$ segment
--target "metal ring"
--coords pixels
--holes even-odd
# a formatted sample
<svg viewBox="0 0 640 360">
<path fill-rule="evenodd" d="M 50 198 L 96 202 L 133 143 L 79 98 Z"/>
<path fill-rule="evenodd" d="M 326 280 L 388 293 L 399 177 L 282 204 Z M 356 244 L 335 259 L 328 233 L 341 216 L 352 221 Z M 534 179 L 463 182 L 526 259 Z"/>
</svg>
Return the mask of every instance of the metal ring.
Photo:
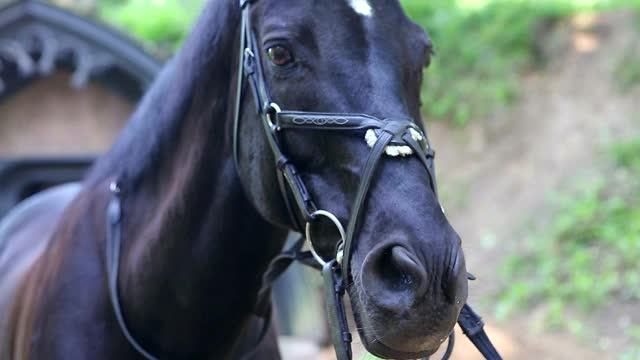
<svg viewBox="0 0 640 360">
<path fill-rule="evenodd" d="M 274 125 L 273 117 L 282 112 L 281 108 L 280 107 L 277 103 L 273 102 L 270 103 L 266 105 L 264 110 L 267 116 L 267 119 L 270 127 L 274 130 L 279 130 L 277 125 L 275 123 Z M 274 111 L 272 112 L 268 111 L 270 110 Z"/>
<path fill-rule="evenodd" d="M 280 107 L 277 103 L 273 102 L 272 102 L 268 105 L 274 110 L 275 110 L 276 113 L 281 113 L 282 111 Z"/>
<path fill-rule="evenodd" d="M 342 225 L 337 217 L 331 213 L 327 211 L 323 210 L 317 210 L 311 214 L 311 218 L 314 219 L 318 216 L 322 216 L 327 218 L 334 223 L 339 232 L 341 237 L 342 243 L 344 243 L 346 238 L 345 231 Z M 306 238 L 310 245 L 310 250 L 312 254 L 318 263 L 324 267 L 327 263 L 316 251 L 313 246 L 313 242 L 311 240 L 311 222 L 307 222 L 305 234 L 306 234 Z M 342 263 L 342 259 L 339 259 L 338 263 Z M 336 258 L 341 257 L 339 253 Z"/>
</svg>

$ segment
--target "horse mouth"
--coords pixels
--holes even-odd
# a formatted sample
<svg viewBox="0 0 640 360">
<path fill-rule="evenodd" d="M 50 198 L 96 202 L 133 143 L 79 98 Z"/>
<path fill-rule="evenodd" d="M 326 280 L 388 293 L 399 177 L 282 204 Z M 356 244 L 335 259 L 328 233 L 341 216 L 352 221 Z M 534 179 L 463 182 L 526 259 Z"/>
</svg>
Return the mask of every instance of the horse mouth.
<svg viewBox="0 0 640 360">
<path fill-rule="evenodd" d="M 352 301 L 352 312 L 362 345 L 371 354 L 382 359 L 388 359 L 403 360 L 427 358 L 437 352 L 442 343 L 432 344 L 423 344 L 419 341 L 408 348 L 400 350 L 384 342 L 385 337 L 378 334 L 363 331 L 368 326 L 363 326 L 364 324 L 362 320 L 360 311 L 356 310 Z"/>
</svg>

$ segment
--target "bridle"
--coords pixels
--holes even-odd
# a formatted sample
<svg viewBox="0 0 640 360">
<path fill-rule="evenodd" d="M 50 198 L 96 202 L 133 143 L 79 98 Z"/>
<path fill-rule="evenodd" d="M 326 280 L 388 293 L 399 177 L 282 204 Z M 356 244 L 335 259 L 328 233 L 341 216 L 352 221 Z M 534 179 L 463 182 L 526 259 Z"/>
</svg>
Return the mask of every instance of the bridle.
<svg viewBox="0 0 640 360">
<path fill-rule="evenodd" d="M 422 130 L 412 120 L 403 118 L 383 119 L 363 114 L 351 114 L 291 111 L 283 110 L 271 98 L 265 80 L 260 54 L 250 22 L 250 5 L 256 0 L 241 0 L 242 15 L 239 64 L 235 115 L 233 133 L 233 149 L 235 165 L 239 170 L 239 130 L 241 115 L 241 105 L 245 77 L 248 82 L 256 104 L 256 110 L 261 120 L 270 149 L 274 157 L 278 183 L 292 222 L 299 232 L 309 229 L 310 225 L 320 216 L 329 217 L 343 236 L 337 247 L 334 268 L 341 273 L 345 281 L 349 275 L 349 262 L 354 238 L 361 220 L 366 197 L 376 170 L 387 146 L 407 146 L 418 156 L 428 173 L 431 189 L 437 193 L 434 171 L 434 152 Z M 296 130 L 308 130 L 341 132 L 374 130 L 377 139 L 363 168 L 361 180 L 352 209 L 350 220 L 345 232 L 339 221 L 331 214 L 323 210 L 319 211 L 296 167 L 283 152 L 280 139 L 283 132 Z M 320 264 L 324 265 L 332 262 L 323 260 L 316 255 Z"/>
<path fill-rule="evenodd" d="M 311 248 L 310 253 L 300 251 L 306 238 L 301 238 L 291 249 L 274 259 L 265 274 L 256 309 L 258 314 L 268 314 L 267 308 L 271 286 L 281 273 L 295 260 L 309 264 L 309 253 L 320 265 L 325 285 L 325 295 L 332 339 L 338 360 L 352 359 L 351 344 L 352 338 L 347 323 L 343 299 L 350 274 L 349 265 L 355 237 L 363 214 L 366 198 L 377 168 L 388 146 L 408 147 L 421 162 L 428 174 L 430 186 L 437 199 L 437 190 L 434 165 L 435 154 L 425 133 L 410 119 L 397 118 L 383 119 L 364 114 L 342 114 L 319 112 L 284 111 L 271 98 L 266 83 L 261 60 L 261 52 L 251 25 L 250 12 L 251 5 L 258 0 L 239 0 L 242 12 L 239 62 L 238 66 L 233 135 L 233 152 L 236 168 L 239 169 L 239 132 L 244 81 L 248 81 L 267 140 L 274 159 L 279 186 L 292 222 L 300 232 L 304 231 Z M 280 139 L 284 131 L 307 130 L 340 132 L 372 130 L 376 135 L 366 162 L 361 172 L 361 178 L 346 231 L 336 216 L 325 210 L 318 210 L 298 171 L 282 150 Z M 320 217 L 328 218 L 339 231 L 341 238 L 336 247 L 335 258 L 326 261 L 315 252 L 316 247 L 311 236 L 311 225 Z M 480 318 L 465 304 L 461 316 L 461 326 L 468 319 L 467 326 L 463 326 L 467 334 L 473 336 L 484 334 Z M 490 346 L 484 354 L 489 359 L 499 359 L 497 352 Z M 445 359 L 450 356 L 455 341 L 451 333 Z"/>
<path fill-rule="evenodd" d="M 410 119 L 402 118 L 382 119 L 365 114 L 309 112 L 283 110 L 271 99 L 265 79 L 260 54 L 250 20 L 250 7 L 256 0 L 240 0 L 240 7 L 242 11 L 240 33 L 240 48 L 233 129 L 233 156 L 236 167 L 239 171 L 239 133 L 244 83 L 248 82 L 271 152 L 274 157 L 278 183 L 291 221 L 298 231 L 306 233 L 288 250 L 277 256 L 270 264 L 264 275 L 254 312 L 265 320 L 259 342 L 263 340 L 270 325 L 271 309 L 270 296 L 273 283 L 295 260 L 321 270 L 324 281 L 325 295 L 332 340 L 338 360 L 352 360 L 351 342 L 352 337 L 348 327 L 344 301 L 344 297 L 350 274 L 349 268 L 351 253 L 362 217 L 367 195 L 379 164 L 389 146 L 398 146 L 407 149 L 420 160 L 428 174 L 431 188 L 437 199 L 437 189 L 434 165 L 435 153 L 422 129 Z M 346 230 L 336 216 L 325 210 L 318 209 L 299 172 L 283 151 L 280 139 L 283 132 L 296 130 L 307 130 L 341 132 L 369 131 L 375 134 L 367 160 L 361 172 L 361 179 Z M 107 213 L 107 268 L 109 291 L 116 318 L 125 337 L 142 356 L 150 360 L 156 359 L 140 345 L 130 333 L 121 311 L 117 287 L 122 215 L 119 186 L 115 181 L 111 186 L 112 198 Z M 482 320 L 465 304 L 457 322 L 487 359 L 493 360 L 501 359 L 484 332 Z M 332 259 L 327 260 L 318 255 L 311 233 L 312 225 L 322 217 L 326 218 L 334 224 L 341 236 Z M 453 349 L 454 336 L 452 331 L 444 358 L 448 359 Z M 301 250 L 307 241 L 310 245 L 310 251 Z"/>
</svg>

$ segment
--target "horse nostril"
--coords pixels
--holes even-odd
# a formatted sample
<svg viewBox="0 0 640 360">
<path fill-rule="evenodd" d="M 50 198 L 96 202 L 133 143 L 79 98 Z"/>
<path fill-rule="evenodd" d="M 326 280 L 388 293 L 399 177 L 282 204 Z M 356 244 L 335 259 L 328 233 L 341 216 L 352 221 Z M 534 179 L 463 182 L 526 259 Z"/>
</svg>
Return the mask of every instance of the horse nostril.
<svg viewBox="0 0 640 360">
<path fill-rule="evenodd" d="M 380 300 L 382 306 L 385 306 L 383 299 L 387 299 L 390 303 L 385 305 L 392 307 L 398 306 L 393 299 L 400 299 L 396 296 L 398 295 L 409 303 L 414 303 L 423 296 L 426 291 L 427 276 L 426 267 L 417 262 L 408 249 L 401 246 L 392 246 L 394 247 L 379 248 L 370 253 L 365 260 L 362 276 L 364 288 L 370 295 L 374 299 Z"/>
<path fill-rule="evenodd" d="M 387 266 L 389 271 L 385 271 L 390 277 L 395 278 L 394 281 L 402 286 L 406 286 L 408 287 L 420 282 L 422 278 L 426 277 L 426 271 L 422 268 L 413 260 L 408 251 L 408 250 L 400 246 L 395 246 L 390 250 L 390 254 Z"/>
</svg>

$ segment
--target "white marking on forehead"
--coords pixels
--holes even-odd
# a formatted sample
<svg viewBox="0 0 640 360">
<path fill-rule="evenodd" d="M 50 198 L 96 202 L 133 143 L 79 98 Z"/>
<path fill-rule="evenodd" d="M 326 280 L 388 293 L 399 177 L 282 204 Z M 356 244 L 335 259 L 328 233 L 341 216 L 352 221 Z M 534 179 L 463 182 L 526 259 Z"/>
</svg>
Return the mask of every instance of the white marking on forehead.
<svg viewBox="0 0 640 360">
<path fill-rule="evenodd" d="M 358 13 L 362 15 L 367 17 L 371 17 L 373 12 L 372 8 L 369 3 L 368 0 L 348 0 L 352 8 Z"/>
</svg>

